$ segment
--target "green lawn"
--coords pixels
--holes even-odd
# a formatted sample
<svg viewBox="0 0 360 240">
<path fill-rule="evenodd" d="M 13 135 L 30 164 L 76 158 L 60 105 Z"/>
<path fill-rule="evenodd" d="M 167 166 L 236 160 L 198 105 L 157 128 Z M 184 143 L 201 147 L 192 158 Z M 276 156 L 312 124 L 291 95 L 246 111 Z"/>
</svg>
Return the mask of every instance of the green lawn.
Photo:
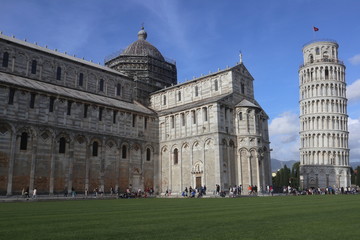
<svg viewBox="0 0 360 240">
<path fill-rule="evenodd" d="M 360 239 L 360 195 L 321 195 L 323 196 L 275 197 L 225 198 L 199 199 L 135 199 L 63 201 L 0 203 L 0 239 L 47 239 L 95 239 L 99 240 L 108 239 L 284 239 Z"/>
</svg>

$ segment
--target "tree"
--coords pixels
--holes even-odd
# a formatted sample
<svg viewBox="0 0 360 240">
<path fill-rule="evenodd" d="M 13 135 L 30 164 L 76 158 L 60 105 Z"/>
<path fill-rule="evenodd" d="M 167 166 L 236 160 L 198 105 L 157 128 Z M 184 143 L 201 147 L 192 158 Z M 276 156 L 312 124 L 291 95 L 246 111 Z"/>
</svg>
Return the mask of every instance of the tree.
<svg viewBox="0 0 360 240">
<path fill-rule="evenodd" d="M 297 162 L 293 164 L 291 171 L 290 170 L 285 164 L 283 168 L 282 168 L 278 170 L 275 177 L 273 177 L 273 182 L 274 186 L 276 189 L 280 189 L 285 186 L 289 186 L 289 185 L 294 188 L 298 188 L 299 187 L 300 177 L 300 172 L 299 168 L 300 166 L 300 162 Z"/>
<path fill-rule="evenodd" d="M 300 185 L 299 182 L 300 184 L 300 162 L 295 162 L 297 163 L 294 163 L 292 167 L 291 180 L 291 184 L 290 186 L 294 188 L 298 189 Z"/>
<path fill-rule="evenodd" d="M 355 180 L 356 181 L 352 182 L 358 186 L 360 186 L 360 166 L 356 166 L 358 167 L 354 170 Z"/>
</svg>

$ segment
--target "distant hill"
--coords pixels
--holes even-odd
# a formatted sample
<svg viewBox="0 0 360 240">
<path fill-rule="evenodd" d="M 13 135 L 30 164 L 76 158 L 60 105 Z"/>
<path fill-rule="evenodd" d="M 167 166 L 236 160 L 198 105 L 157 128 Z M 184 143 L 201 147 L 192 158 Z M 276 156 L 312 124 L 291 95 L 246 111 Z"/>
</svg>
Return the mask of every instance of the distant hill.
<svg viewBox="0 0 360 240">
<path fill-rule="evenodd" d="M 278 170 L 282 168 L 286 165 L 287 167 L 291 169 L 293 164 L 298 161 L 292 160 L 287 161 L 283 161 L 276 159 L 271 159 L 271 166 L 272 172 L 276 172 Z"/>
<path fill-rule="evenodd" d="M 350 162 L 350 166 L 354 169 L 358 167 L 356 166 L 360 166 L 360 162 Z"/>
<path fill-rule="evenodd" d="M 290 168 L 291 169 L 293 164 L 296 162 L 295 160 L 283 161 L 276 159 L 271 159 L 271 166 L 272 172 L 276 172 L 279 169 L 283 168 L 285 164 L 288 168 Z M 354 169 L 358 167 L 356 166 L 360 166 L 360 162 L 350 162 L 350 166 Z"/>
</svg>

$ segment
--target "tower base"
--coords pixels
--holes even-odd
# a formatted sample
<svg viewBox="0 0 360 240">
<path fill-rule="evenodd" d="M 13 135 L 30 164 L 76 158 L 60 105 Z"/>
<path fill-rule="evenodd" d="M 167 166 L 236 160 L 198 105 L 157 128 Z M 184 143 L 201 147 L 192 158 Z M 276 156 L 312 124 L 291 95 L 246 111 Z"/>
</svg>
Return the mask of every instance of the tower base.
<svg viewBox="0 0 360 240">
<path fill-rule="evenodd" d="M 346 166 L 317 165 L 301 165 L 300 168 L 300 186 L 302 189 L 315 188 L 324 188 L 329 187 L 336 188 L 347 187 L 351 185 L 351 178 L 350 167 Z"/>
</svg>

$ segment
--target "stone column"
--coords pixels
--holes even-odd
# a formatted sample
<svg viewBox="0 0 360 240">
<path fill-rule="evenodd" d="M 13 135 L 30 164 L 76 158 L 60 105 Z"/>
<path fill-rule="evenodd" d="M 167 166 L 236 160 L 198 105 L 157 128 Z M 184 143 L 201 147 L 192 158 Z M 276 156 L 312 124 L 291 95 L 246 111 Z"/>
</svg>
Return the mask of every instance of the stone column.
<svg viewBox="0 0 360 240">
<path fill-rule="evenodd" d="M 204 142 L 203 151 L 204 149 L 203 154 L 203 169 L 202 169 L 203 171 L 202 176 L 203 174 L 202 181 L 203 179 L 203 184 L 201 185 L 206 186 L 207 186 L 207 180 L 206 182 L 207 178 L 206 163 L 205 154 L 206 148 L 205 150 L 206 146 L 205 147 L 206 143 L 207 142 Z"/>
<path fill-rule="evenodd" d="M 260 176 L 260 165 L 259 167 L 260 163 L 260 159 L 257 155 L 256 157 L 256 167 L 257 175 L 257 179 L 258 193 L 261 189 Z"/>
<path fill-rule="evenodd" d="M 238 162 L 237 160 L 238 166 L 238 172 L 237 181 L 238 185 L 243 185 L 242 172 L 242 156 L 240 151 L 238 154 Z"/>
<path fill-rule="evenodd" d="M 231 173 L 230 166 L 231 168 L 230 163 L 230 146 L 226 145 L 227 157 L 227 168 L 228 176 L 228 180 L 229 188 L 232 184 L 231 183 Z"/>
<path fill-rule="evenodd" d="M 182 152 L 183 148 L 180 144 L 180 150 L 178 151 L 179 155 L 180 163 L 180 191 L 184 190 L 183 189 L 183 161 L 184 159 L 182 157 Z"/>
<path fill-rule="evenodd" d="M 34 184 L 35 176 L 36 164 L 37 146 L 38 143 L 37 138 L 36 136 L 32 136 L 32 148 L 31 161 L 30 178 L 29 191 L 31 192 L 34 188 L 35 187 Z"/>
<path fill-rule="evenodd" d="M 250 185 L 254 184 L 252 182 L 252 178 L 251 163 L 251 156 L 248 156 L 248 166 L 249 180 L 249 185 Z"/>
<path fill-rule="evenodd" d="M 117 149 L 116 159 L 115 166 L 115 175 L 116 179 L 114 192 L 115 191 L 119 188 L 120 181 L 119 183 L 120 172 L 119 167 L 120 169 L 121 153 L 121 146 L 118 148 Z"/>
<path fill-rule="evenodd" d="M 14 168 L 15 154 L 16 142 L 17 136 L 15 130 L 12 130 L 11 144 L 10 149 L 10 155 L 8 173 L 7 191 L 7 195 L 9 196 L 12 195 L 12 191 L 13 173 Z"/>
<path fill-rule="evenodd" d="M 75 139 L 74 138 L 72 142 L 70 139 L 69 148 L 69 155 L 68 153 L 69 158 L 69 162 L 68 177 L 68 191 L 69 193 L 72 192 L 73 184 L 73 174 L 74 156 L 74 143 Z"/>
<path fill-rule="evenodd" d="M 89 177 L 90 161 L 90 143 L 86 143 L 85 146 L 86 144 L 86 151 L 85 168 L 85 189 L 87 189 L 89 193 Z"/>
<path fill-rule="evenodd" d="M 105 171 L 105 160 L 106 154 L 105 150 L 106 148 L 105 137 L 103 137 L 101 145 L 100 165 L 100 187 L 104 193 L 105 191 L 105 183 L 104 179 Z"/>
<path fill-rule="evenodd" d="M 218 137 L 217 140 L 214 141 L 214 147 L 213 145 L 215 152 L 215 156 L 219 156 L 219 157 L 214 159 L 214 171 L 213 173 L 215 177 L 215 184 L 219 184 L 221 187 L 221 165 L 222 153 L 221 146 L 219 143 L 220 139 Z M 212 188 L 214 187 L 216 186 L 212 186 Z M 208 185 L 207 187 L 209 187 Z"/>
<path fill-rule="evenodd" d="M 51 147 L 52 151 L 51 152 L 50 173 L 49 194 L 52 195 L 54 194 L 54 189 L 55 171 L 55 163 L 56 145 L 56 138 L 54 137 L 52 141 L 52 145 Z"/>
<path fill-rule="evenodd" d="M 265 174 L 265 166 L 266 162 L 265 160 L 265 156 L 264 156 L 261 158 L 262 160 L 261 168 L 262 166 L 260 173 L 261 171 L 261 178 L 262 190 L 265 191 L 266 191 L 266 187 Z M 271 173 L 270 171 L 269 173 Z"/>
</svg>

